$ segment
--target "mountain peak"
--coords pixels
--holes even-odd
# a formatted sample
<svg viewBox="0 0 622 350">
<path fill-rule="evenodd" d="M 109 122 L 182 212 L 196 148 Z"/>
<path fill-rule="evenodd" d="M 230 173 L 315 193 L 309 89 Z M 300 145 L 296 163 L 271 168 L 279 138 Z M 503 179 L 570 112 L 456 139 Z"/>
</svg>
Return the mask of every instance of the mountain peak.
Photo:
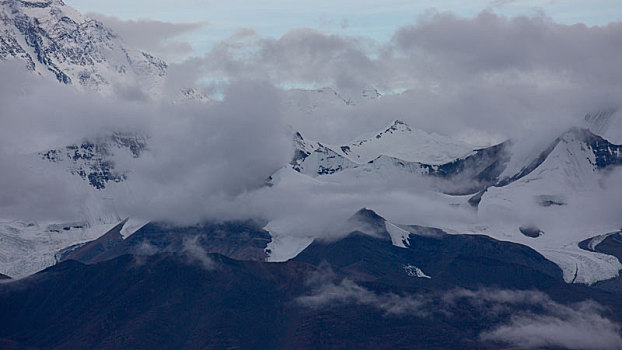
<svg viewBox="0 0 622 350">
<path fill-rule="evenodd" d="M 412 130 L 408 124 L 400 120 L 396 120 L 391 123 L 391 124 L 385 131 L 385 132 L 394 131 L 412 131 Z"/>
<path fill-rule="evenodd" d="M 0 52 L 0 61 L 15 59 L 23 63 L 27 69 L 40 75 L 54 78 L 62 83 L 75 86 L 81 89 L 98 92 L 107 95 L 115 95 L 113 85 L 139 87 L 149 96 L 156 98 L 162 93 L 167 66 L 163 61 L 135 49 L 126 47 L 118 35 L 98 21 L 86 17 L 60 0 L 0 0 L 0 41 L 2 45 Z"/>
<path fill-rule="evenodd" d="M 18 4 L 24 7 L 37 8 L 43 8 L 53 6 L 65 6 L 65 3 L 61 0 L 22 0 L 14 1 L 11 0 L 7 1 L 3 1 L 3 3 L 13 3 Z"/>
<path fill-rule="evenodd" d="M 351 220 L 363 220 L 369 222 L 384 222 L 385 220 L 373 210 L 368 208 L 363 208 L 359 210 L 351 217 L 350 221 Z"/>
<path fill-rule="evenodd" d="M 395 120 L 380 132 L 359 136 L 349 144 L 340 148 L 344 154 L 357 163 L 366 163 L 383 155 L 408 162 L 416 162 L 428 164 L 443 164 L 468 155 L 477 147 L 473 145 L 462 143 L 445 136 L 410 127 L 407 123 L 401 120 Z"/>
<path fill-rule="evenodd" d="M 356 226 L 356 231 L 358 231 L 384 239 L 391 240 L 392 244 L 398 247 L 407 248 L 410 244 L 409 240 L 410 232 L 395 224 L 391 223 L 371 209 L 363 208 L 356 212 L 348 221 Z"/>
</svg>

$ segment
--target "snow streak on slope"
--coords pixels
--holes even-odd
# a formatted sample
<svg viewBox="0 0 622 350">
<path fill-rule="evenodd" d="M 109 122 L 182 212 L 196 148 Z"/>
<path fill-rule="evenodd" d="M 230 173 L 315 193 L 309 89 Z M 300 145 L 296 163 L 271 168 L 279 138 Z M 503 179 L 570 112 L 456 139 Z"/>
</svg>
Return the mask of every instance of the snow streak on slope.
<svg viewBox="0 0 622 350">
<path fill-rule="evenodd" d="M 278 226 L 273 223 L 265 227 L 264 230 L 268 231 L 271 237 L 271 241 L 267 246 L 265 250 L 268 257 L 266 260 L 270 262 L 282 262 L 287 261 L 295 257 L 312 243 L 314 239 L 311 237 L 300 237 L 289 235 L 283 231 L 279 230 Z"/>
<path fill-rule="evenodd" d="M 396 225 L 387 221 L 385 222 L 386 230 L 390 235 L 393 245 L 404 248 L 406 248 L 409 244 L 410 246 L 409 239 L 410 232 L 406 230 L 401 228 Z"/>
<path fill-rule="evenodd" d="M 108 95 L 115 95 L 115 89 L 134 89 L 154 98 L 159 97 L 162 93 L 167 67 L 165 62 L 146 53 L 126 47 L 122 40 L 114 33 L 99 22 L 86 17 L 64 4 L 62 0 L 1 0 L 0 5 L 0 60 L 15 59 L 23 62 L 27 69 L 34 71 L 44 76 L 51 76 L 61 82 Z"/>
</svg>

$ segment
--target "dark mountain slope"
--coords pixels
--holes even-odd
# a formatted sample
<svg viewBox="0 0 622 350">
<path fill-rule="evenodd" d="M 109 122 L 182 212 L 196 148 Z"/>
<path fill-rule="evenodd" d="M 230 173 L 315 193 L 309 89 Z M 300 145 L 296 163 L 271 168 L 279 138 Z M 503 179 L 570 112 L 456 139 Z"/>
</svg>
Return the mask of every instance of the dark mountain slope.
<svg viewBox="0 0 622 350">
<path fill-rule="evenodd" d="M 88 244 L 72 248 L 66 253 L 62 253 L 59 261 L 72 259 L 87 263 L 95 263 L 115 258 L 127 254 L 135 254 L 139 255 L 152 254 L 157 251 L 174 252 L 179 252 L 189 248 L 188 246 L 197 246 L 209 253 L 216 253 L 240 260 L 264 260 L 266 256 L 264 249 L 271 240 L 269 233 L 262 229 L 263 224 L 252 221 L 238 221 L 236 222 L 214 223 L 205 223 L 192 226 L 175 226 L 162 223 L 149 223 L 128 237 L 124 241 L 119 232 L 123 226 L 115 228 L 99 239 Z"/>
<path fill-rule="evenodd" d="M 293 260 L 318 265 L 325 262 L 337 271 L 357 280 L 377 281 L 394 285 L 413 284 L 451 285 L 471 288 L 481 286 L 524 289 L 538 287 L 542 288 L 563 282 L 562 273 L 558 267 L 530 248 L 514 243 L 497 241 L 486 236 L 468 235 L 448 235 L 439 230 L 420 227 L 410 227 L 411 231 L 421 231 L 422 235 L 410 234 L 408 248 L 395 247 L 392 243 L 388 232 L 384 231 L 385 220 L 370 210 L 362 210 L 354 217 L 362 221 L 382 235 L 377 237 L 359 232 L 353 232 L 346 237 L 335 242 L 314 242 Z M 408 275 L 408 266 L 415 266 L 431 278 L 413 278 Z"/>
<path fill-rule="evenodd" d="M 530 310 L 535 313 L 543 312 L 539 304 L 514 303 L 499 305 L 492 299 L 479 300 L 496 291 L 495 286 L 514 289 L 543 290 L 560 303 L 572 303 L 593 298 L 608 307 L 606 316 L 614 319 L 622 303 L 618 295 L 584 287 L 563 284 L 560 271 L 553 269 L 537 255 L 520 247 L 506 247 L 503 242 L 477 240 L 463 244 L 441 243 L 449 237 L 410 237 L 411 248 L 394 247 L 387 238 L 354 233 L 337 242 L 312 245 L 294 261 L 279 263 L 233 260 L 217 254 L 208 255 L 200 251 L 187 251 L 183 254 L 162 253 L 151 256 L 122 256 L 88 266 L 70 259 L 26 279 L 0 284 L 0 344 L 7 344 L 7 348 L 80 349 L 338 349 L 365 348 L 392 349 L 499 349 L 501 344 L 481 341 L 479 334 L 508 321 L 513 314 Z M 418 264 L 431 278 L 418 278 L 408 274 L 402 263 Z M 527 263 L 511 266 L 518 253 L 525 254 Z M 478 257 L 479 251 L 496 258 L 490 260 Z M 465 294 L 463 286 L 478 286 Z M 490 314 L 501 306 L 505 312 Z M 515 293 L 504 289 L 503 295 Z"/>
</svg>

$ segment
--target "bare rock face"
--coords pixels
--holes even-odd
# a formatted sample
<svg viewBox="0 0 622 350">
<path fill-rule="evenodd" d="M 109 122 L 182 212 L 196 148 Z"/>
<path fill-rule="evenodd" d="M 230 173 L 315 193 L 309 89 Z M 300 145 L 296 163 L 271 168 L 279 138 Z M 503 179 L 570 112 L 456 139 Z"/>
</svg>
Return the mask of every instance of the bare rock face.
<svg viewBox="0 0 622 350">
<path fill-rule="evenodd" d="M 22 62 L 27 69 L 44 76 L 52 76 L 62 83 L 70 84 L 82 89 L 99 92 L 105 95 L 113 95 L 116 89 L 131 87 L 140 89 L 147 96 L 156 98 L 161 94 L 168 65 L 164 61 L 146 53 L 126 47 L 122 39 L 100 22 L 84 16 L 65 4 L 60 0 L 1 0 L 0 5 L 0 61 L 12 59 Z"/>
<path fill-rule="evenodd" d="M 118 183 L 124 181 L 127 177 L 127 171 L 123 169 L 119 169 L 115 167 L 114 156 L 118 153 L 127 153 L 137 159 L 147 147 L 147 137 L 143 135 L 132 133 L 115 132 L 109 135 L 98 138 L 94 140 L 84 140 L 79 144 L 74 144 L 61 148 L 40 152 L 39 155 L 42 159 L 66 168 L 72 174 L 80 177 L 91 185 L 94 189 L 103 190 L 110 183 Z"/>
</svg>

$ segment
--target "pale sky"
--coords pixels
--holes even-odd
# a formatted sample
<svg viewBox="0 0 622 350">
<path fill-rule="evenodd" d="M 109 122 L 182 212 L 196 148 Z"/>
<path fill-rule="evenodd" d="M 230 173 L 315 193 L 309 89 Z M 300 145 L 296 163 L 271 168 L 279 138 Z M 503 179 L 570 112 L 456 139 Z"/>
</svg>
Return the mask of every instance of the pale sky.
<svg viewBox="0 0 622 350">
<path fill-rule="evenodd" d="M 95 12 L 109 16 L 114 16 L 124 20 L 149 19 L 176 23 L 203 22 L 208 24 L 195 33 L 185 34 L 197 53 L 205 51 L 215 43 L 231 35 L 239 28 L 251 28 L 265 36 L 278 37 L 291 28 L 309 27 L 332 33 L 369 37 L 379 40 L 388 40 L 398 27 L 416 22 L 417 17 L 431 10 L 452 12 L 458 15 L 471 17 L 486 9 L 508 16 L 529 15 L 543 12 L 557 22 L 566 24 L 583 23 L 590 25 L 601 25 L 622 20 L 622 0 L 468 0 L 312 0 L 223 0 L 219 1 L 205 0 L 64 0 L 67 4 L 84 13 Z"/>
</svg>

